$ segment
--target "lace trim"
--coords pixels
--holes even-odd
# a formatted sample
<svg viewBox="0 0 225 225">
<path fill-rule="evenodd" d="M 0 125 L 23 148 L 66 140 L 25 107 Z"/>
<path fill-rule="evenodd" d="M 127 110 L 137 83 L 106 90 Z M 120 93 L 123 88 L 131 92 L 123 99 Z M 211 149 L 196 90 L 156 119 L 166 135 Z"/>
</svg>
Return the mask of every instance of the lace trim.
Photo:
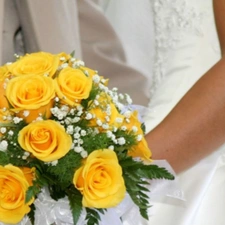
<svg viewBox="0 0 225 225">
<path fill-rule="evenodd" d="M 184 38 L 185 34 L 190 33 L 197 35 L 203 35 L 201 27 L 204 15 L 206 14 L 203 12 L 199 12 L 194 6 L 190 5 L 190 1 L 182 0 L 153 0 L 154 23 L 155 27 L 155 47 L 156 45 L 153 73 L 153 79 L 150 96 L 152 95 L 165 75 L 165 73 L 167 66 L 167 60 L 169 56 L 169 51 L 176 48 L 179 42 Z"/>
</svg>

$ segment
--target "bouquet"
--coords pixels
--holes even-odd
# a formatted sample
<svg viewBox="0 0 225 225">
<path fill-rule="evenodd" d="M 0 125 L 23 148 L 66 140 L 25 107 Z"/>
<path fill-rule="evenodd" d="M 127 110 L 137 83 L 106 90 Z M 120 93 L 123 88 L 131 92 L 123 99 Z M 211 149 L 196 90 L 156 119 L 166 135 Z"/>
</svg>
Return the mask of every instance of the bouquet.
<svg viewBox="0 0 225 225">
<path fill-rule="evenodd" d="M 17 56 L 15 62 L 6 64 L 0 67 L 0 222 L 4 223 L 17 224 L 26 217 L 34 224 L 36 216 L 35 202 L 40 198 L 40 194 L 44 189 L 48 190 L 50 198 L 57 201 L 63 198 L 68 200 L 74 225 L 78 223 L 81 212 L 85 212 L 85 223 L 90 225 L 99 224 L 100 214 L 104 214 L 107 210 L 121 203 L 127 193 L 139 209 L 140 213 L 144 218 L 148 219 L 147 211 L 150 206 L 146 186 L 151 179 L 173 179 L 173 175 L 163 168 L 151 164 L 151 152 L 144 137 L 144 124 L 142 124 L 137 111 L 132 108 L 132 101 L 129 95 L 118 93 L 117 88 L 108 89 L 108 80 L 98 74 L 98 72 L 85 66 L 84 62 L 75 58 L 73 54 L 62 53 L 58 54 L 52 54 L 45 52 L 38 52 L 21 56 Z"/>
</svg>

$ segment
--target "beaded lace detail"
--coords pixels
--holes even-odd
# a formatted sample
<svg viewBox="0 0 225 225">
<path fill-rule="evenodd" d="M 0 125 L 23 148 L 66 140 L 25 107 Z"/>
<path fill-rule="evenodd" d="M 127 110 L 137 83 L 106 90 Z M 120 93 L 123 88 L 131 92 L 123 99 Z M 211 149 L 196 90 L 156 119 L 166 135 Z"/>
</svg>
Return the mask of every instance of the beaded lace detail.
<svg viewBox="0 0 225 225">
<path fill-rule="evenodd" d="M 167 68 L 167 60 L 169 56 L 169 51 L 175 49 L 184 36 L 188 33 L 192 33 L 195 35 L 202 35 L 201 26 L 205 13 L 199 10 L 190 3 L 190 0 L 152 0 L 154 16 L 155 32 L 155 46 L 156 46 L 154 67 L 153 70 L 153 79 L 150 96 L 151 96 L 157 87 L 159 83 L 165 75 L 165 72 Z"/>
</svg>

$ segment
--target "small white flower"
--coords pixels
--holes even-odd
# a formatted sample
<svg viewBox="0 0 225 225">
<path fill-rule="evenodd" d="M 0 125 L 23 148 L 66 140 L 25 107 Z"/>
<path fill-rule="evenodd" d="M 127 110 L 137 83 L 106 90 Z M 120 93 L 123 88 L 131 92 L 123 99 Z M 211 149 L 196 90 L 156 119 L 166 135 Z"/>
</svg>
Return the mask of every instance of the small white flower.
<svg viewBox="0 0 225 225">
<path fill-rule="evenodd" d="M 78 139 L 77 143 L 80 145 L 81 145 L 85 142 L 81 139 Z"/>
<path fill-rule="evenodd" d="M 2 134 L 6 133 L 7 129 L 5 127 L 2 127 L 1 126 L 0 131 Z"/>
<path fill-rule="evenodd" d="M 65 61 L 67 59 L 64 57 L 60 57 L 60 61 Z"/>
<path fill-rule="evenodd" d="M 99 101 L 98 100 L 94 100 L 94 103 L 97 107 L 99 105 Z"/>
<path fill-rule="evenodd" d="M 79 105 L 76 107 L 78 111 L 83 111 L 83 106 Z"/>
<path fill-rule="evenodd" d="M 72 62 L 75 62 L 76 60 L 77 59 L 73 57 L 69 60 Z"/>
<path fill-rule="evenodd" d="M 14 132 L 11 130 L 7 133 L 11 136 L 13 136 Z"/>
<path fill-rule="evenodd" d="M 68 63 L 63 63 L 61 66 L 62 70 L 64 68 L 66 68 L 68 67 Z"/>
<path fill-rule="evenodd" d="M 23 120 L 23 119 L 18 117 L 14 117 L 13 120 L 15 124 L 17 124 Z"/>
<path fill-rule="evenodd" d="M 123 118 L 117 117 L 116 120 L 117 123 L 122 123 L 123 122 Z"/>
<path fill-rule="evenodd" d="M 105 123 L 103 125 L 102 123 L 102 128 L 106 130 L 110 129 L 109 128 L 109 124 Z"/>
<path fill-rule="evenodd" d="M 88 120 L 92 119 L 93 117 L 91 113 L 87 113 L 85 119 Z"/>
<path fill-rule="evenodd" d="M 132 131 L 136 133 L 138 130 L 139 129 L 135 126 L 132 126 Z"/>
<path fill-rule="evenodd" d="M 83 150 L 84 151 L 81 151 L 80 155 L 81 153 L 82 158 L 86 158 L 88 155 L 87 151 Z"/>
<path fill-rule="evenodd" d="M 70 117 L 66 117 L 64 121 L 66 122 L 64 123 L 68 125 L 72 123 L 72 119 Z"/>
<path fill-rule="evenodd" d="M 125 138 L 123 137 L 121 137 L 117 139 L 118 141 L 119 146 L 120 145 L 124 145 L 126 142 Z"/>
<path fill-rule="evenodd" d="M 74 128 L 75 132 L 78 132 L 82 129 L 78 126 L 77 126 Z"/>
<path fill-rule="evenodd" d="M 74 117 L 72 120 L 73 123 L 75 123 L 79 121 L 80 121 L 80 117 Z"/>
<path fill-rule="evenodd" d="M 124 95 L 123 94 L 119 94 L 119 97 L 122 101 L 124 99 Z"/>
<path fill-rule="evenodd" d="M 141 141 L 143 137 L 143 135 L 139 134 L 136 139 L 137 141 Z"/>
<path fill-rule="evenodd" d="M 58 160 L 55 160 L 51 162 L 52 167 L 53 166 L 56 166 L 58 164 Z"/>
<path fill-rule="evenodd" d="M 108 123 L 110 121 L 110 117 L 108 116 L 106 116 L 105 119 Z"/>
<path fill-rule="evenodd" d="M 116 87 L 112 88 L 113 93 L 114 92 L 117 92 L 119 90 L 117 89 L 119 88 Z"/>
<path fill-rule="evenodd" d="M 57 116 L 58 119 L 61 120 L 65 117 L 64 116 L 63 113 L 59 113 Z"/>
<path fill-rule="evenodd" d="M 82 152 L 83 151 L 84 151 L 83 147 L 79 146 L 75 146 L 77 147 L 74 147 L 74 151 L 78 153 Z"/>
<path fill-rule="evenodd" d="M 69 135 L 73 134 L 73 127 L 74 126 L 70 125 L 66 128 L 68 129 L 66 130 L 68 134 L 71 134 Z"/>
<path fill-rule="evenodd" d="M 132 113 L 132 112 L 128 110 L 128 111 L 125 112 L 124 115 L 126 118 L 130 118 Z"/>
<path fill-rule="evenodd" d="M 59 102 L 59 97 L 55 97 L 55 102 Z"/>
<path fill-rule="evenodd" d="M 101 82 L 104 83 L 106 82 L 106 79 L 102 78 L 104 79 L 101 79 Z"/>
<path fill-rule="evenodd" d="M 97 73 L 96 75 L 94 75 L 92 79 L 93 79 L 94 83 L 99 83 L 100 81 L 100 77 Z"/>
<path fill-rule="evenodd" d="M 112 137 L 112 135 L 113 135 L 111 131 L 108 130 L 106 133 L 106 134 L 108 138 Z"/>
<path fill-rule="evenodd" d="M 99 119 L 98 118 L 96 122 L 98 126 L 102 126 L 103 122 L 102 124 L 102 121 Z"/>
<path fill-rule="evenodd" d="M 107 148 L 110 150 L 114 150 L 114 147 L 115 146 L 111 145 Z"/>
<path fill-rule="evenodd" d="M 8 146 L 8 142 L 5 140 L 4 140 L 0 142 L 0 151 L 6 151 Z"/>
<path fill-rule="evenodd" d="M 30 112 L 31 111 L 25 110 L 23 113 L 24 117 L 25 117 L 29 116 Z"/>
<path fill-rule="evenodd" d="M 24 154 L 25 156 L 29 156 L 31 154 L 29 152 L 25 151 Z"/>
<path fill-rule="evenodd" d="M 76 139 L 80 138 L 80 134 L 79 133 L 75 133 L 74 136 L 75 140 Z"/>
<path fill-rule="evenodd" d="M 82 135 L 80 136 L 86 136 L 87 132 L 85 130 L 81 130 L 80 134 Z"/>
<path fill-rule="evenodd" d="M 132 100 L 128 94 L 125 94 L 126 100 L 128 104 L 132 104 Z"/>
<path fill-rule="evenodd" d="M 126 126 L 122 126 L 121 129 L 121 130 L 126 131 L 127 129 L 127 127 Z"/>
</svg>

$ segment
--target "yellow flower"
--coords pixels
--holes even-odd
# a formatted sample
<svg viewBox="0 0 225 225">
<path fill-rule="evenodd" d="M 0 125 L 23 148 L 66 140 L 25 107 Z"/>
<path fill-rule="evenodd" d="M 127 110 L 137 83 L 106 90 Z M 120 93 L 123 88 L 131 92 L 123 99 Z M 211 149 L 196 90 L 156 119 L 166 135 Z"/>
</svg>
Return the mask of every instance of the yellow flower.
<svg viewBox="0 0 225 225">
<path fill-rule="evenodd" d="M 22 57 L 17 61 L 7 66 L 9 70 L 13 75 L 17 76 L 33 74 L 38 75 L 47 75 L 51 77 L 53 76 L 58 68 L 59 64 L 59 56 L 50 54 L 51 53 L 43 52 L 38 52 L 36 53 L 28 54 L 23 57 Z"/>
<path fill-rule="evenodd" d="M 29 205 L 33 204 L 34 199 L 27 203 L 25 203 L 26 193 L 26 192 L 30 185 L 29 184 L 24 174 L 20 168 L 19 170 L 19 168 L 9 164 L 9 165 L 4 166 L 0 166 L 0 221 L 4 223 L 16 224 L 21 221 L 26 214 L 30 212 L 30 208 Z"/>
<path fill-rule="evenodd" d="M 7 65 L 4 65 L 0 67 L 0 82 L 4 80 L 6 80 L 4 79 L 10 76 L 9 71 Z"/>
<path fill-rule="evenodd" d="M 108 124 L 110 130 L 114 128 L 114 127 L 118 127 L 121 126 L 122 121 L 123 123 L 124 116 L 119 113 L 115 105 L 112 101 L 111 97 L 104 93 L 103 92 L 97 100 L 99 104 L 97 105 L 93 104 L 93 102 L 90 103 L 90 108 L 89 112 L 93 115 L 93 119 L 90 120 L 90 126 L 99 126 L 99 124 Z M 101 121 L 100 123 L 97 121 Z M 100 129 L 101 131 L 101 126 Z"/>
<path fill-rule="evenodd" d="M 122 175 L 122 170 L 120 166 L 115 152 L 107 149 L 97 150 L 91 153 L 86 160 L 83 166 L 82 166 L 76 171 L 74 175 L 73 182 L 76 188 L 81 192 L 83 196 L 82 203 L 84 207 L 105 208 L 113 207 L 117 205 L 124 199 L 126 190 L 124 182 Z"/>
<path fill-rule="evenodd" d="M 24 175 L 28 182 L 31 187 L 33 185 L 33 181 L 35 178 L 35 167 L 31 168 L 27 167 L 20 167 L 20 168 L 24 174 Z"/>
<path fill-rule="evenodd" d="M 122 125 L 126 126 L 128 131 L 133 131 L 134 128 L 137 130 L 134 132 L 138 139 L 139 137 L 140 139 L 141 140 L 137 140 L 137 144 L 132 147 L 129 151 L 128 154 L 133 157 L 139 157 L 145 160 L 150 160 L 152 154 L 144 137 L 144 133 L 142 129 L 141 128 L 141 124 L 138 118 L 138 112 L 136 111 L 134 111 L 131 115 L 128 121 L 126 120 L 125 119 Z"/>
<path fill-rule="evenodd" d="M 54 82 L 51 78 L 43 76 L 27 75 L 28 76 L 23 76 L 12 78 L 8 83 L 6 89 L 6 95 L 8 100 L 13 107 L 15 112 L 20 112 L 19 116 L 25 118 L 26 122 L 30 122 L 34 120 L 41 114 L 47 118 L 51 117 L 51 113 L 50 109 L 53 105 L 53 100 L 55 96 Z M 27 117 L 24 115 L 24 111 L 29 111 L 29 115 Z"/>
<path fill-rule="evenodd" d="M 0 103 L 0 108 L 4 108 L 4 107 L 8 108 L 9 106 L 8 102 L 5 95 L 6 89 L 6 78 L 10 77 L 9 70 L 8 72 L 7 66 L 3 65 L 5 66 L 0 67 L 0 94 L 1 98 Z"/>
<path fill-rule="evenodd" d="M 56 92 L 59 98 L 63 100 L 64 103 L 69 105 L 70 106 L 74 106 L 79 105 L 82 100 L 88 98 L 92 87 L 92 81 L 91 77 L 87 77 L 81 70 L 72 68 L 71 67 L 67 67 L 67 68 L 61 70 L 61 71 L 55 81 Z"/>
<path fill-rule="evenodd" d="M 44 162 L 48 162 L 60 159 L 68 153 L 70 149 L 72 144 L 72 140 L 71 136 L 67 134 L 63 126 L 61 126 L 58 122 L 51 120 L 45 120 L 41 121 L 34 122 L 24 127 L 19 133 L 18 141 L 20 145 L 24 150 L 34 154 L 32 155 Z"/>
</svg>

